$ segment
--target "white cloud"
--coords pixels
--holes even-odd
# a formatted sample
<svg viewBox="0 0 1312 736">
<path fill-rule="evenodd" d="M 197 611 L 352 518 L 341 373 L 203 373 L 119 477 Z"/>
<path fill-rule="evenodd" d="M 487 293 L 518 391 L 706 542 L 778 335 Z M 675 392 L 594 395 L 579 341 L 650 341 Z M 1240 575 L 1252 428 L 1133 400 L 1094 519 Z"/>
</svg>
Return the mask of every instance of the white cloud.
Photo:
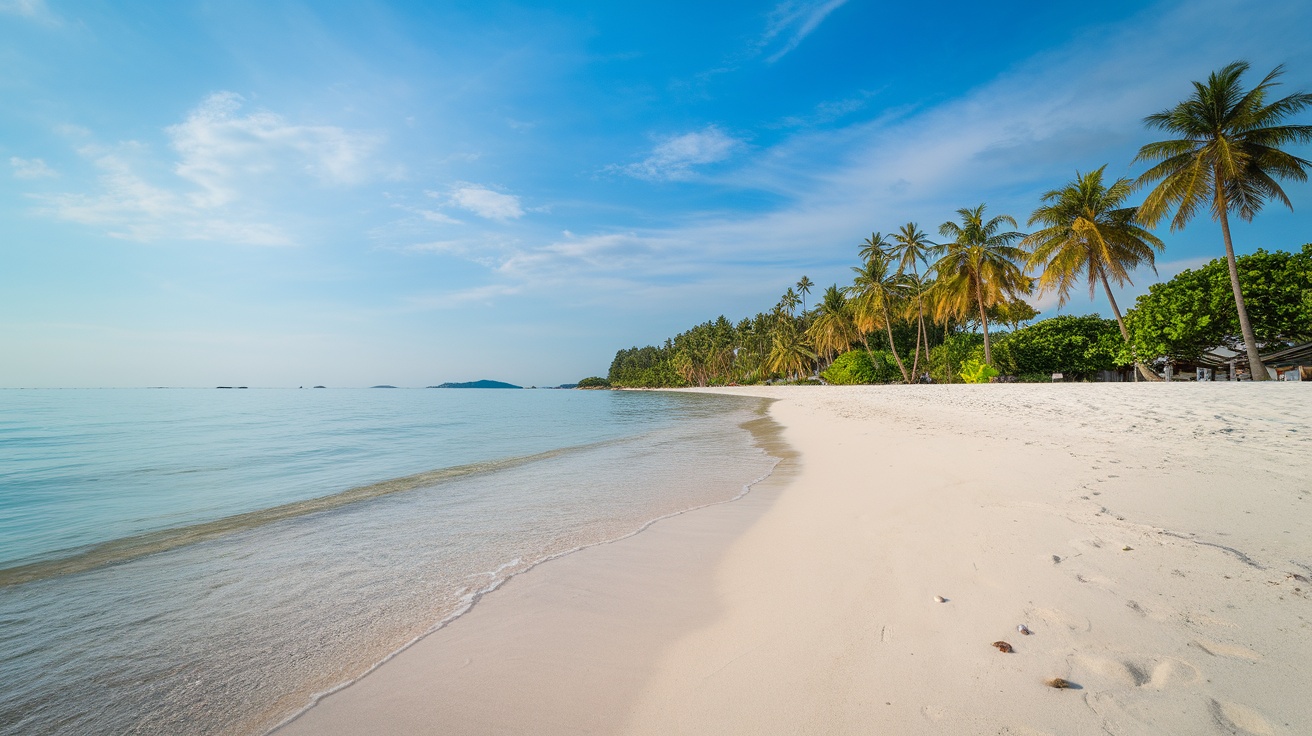
<svg viewBox="0 0 1312 736">
<path fill-rule="evenodd" d="M 244 101 L 240 95 L 230 92 L 219 92 L 209 96 L 180 123 L 166 128 L 173 148 L 181 155 L 174 169 L 177 175 L 200 186 L 203 190 L 192 195 L 200 206 L 222 205 L 236 198 L 244 181 L 261 177 L 302 174 L 324 184 L 350 184 L 365 179 L 370 155 L 379 142 L 375 137 L 346 131 L 340 127 L 290 124 L 282 116 L 266 111 L 258 111 L 242 116 L 238 115 Z"/>
<path fill-rule="evenodd" d="M 45 0 L 0 0 L 0 13 L 15 15 L 47 24 L 58 24 L 58 19 L 49 9 Z"/>
<path fill-rule="evenodd" d="M 56 178 L 59 173 L 50 167 L 41 158 L 27 159 L 16 157 L 10 157 L 14 177 L 22 179 Z"/>
<path fill-rule="evenodd" d="M 515 295 L 521 292 L 521 287 L 516 285 L 498 284 L 490 284 L 441 293 L 409 296 L 403 300 L 404 311 L 421 311 L 447 309 L 463 306 L 472 303 L 490 303 L 498 297 Z"/>
<path fill-rule="evenodd" d="M 110 236 L 140 241 L 193 240 L 262 245 L 289 245 L 296 239 L 279 224 L 276 202 L 288 192 L 301 190 L 306 182 L 331 186 L 358 183 L 373 173 L 371 154 L 379 142 L 376 137 L 331 126 L 294 124 L 267 110 L 239 115 L 243 99 L 234 93 L 222 92 L 206 97 L 182 122 L 163 129 L 177 158 L 171 162 L 160 160 L 148 146 L 131 140 L 110 148 L 87 143 L 77 150 L 100 170 L 95 191 L 34 196 L 44 213 L 74 222 L 105 227 Z M 17 172 L 41 170 L 32 162 L 12 159 Z M 69 135 L 85 140 L 90 137 L 89 131 L 69 128 Z M 170 169 L 173 176 L 142 174 Z"/>
<path fill-rule="evenodd" d="M 464 224 L 461 220 L 457 219 L 438 211 L 423 209 L 415 209 L 413 211 L 427 221 L 436 223 L 457 225 Z"/>
<path fill-rule="evenodd" d="M 804 1 L 788 0 L 775 6 L 768 17 L 766 30 L 757 42 L 758 49 L 762 51 L 781 42 L 777 49 L 768 55 L 766 59 L 767 63 L 774 63 L 793 50 L 824 21 L 829 14 L 846 4 L 847 0 L 808 0 Z"/>
<path fill-rule="evenodd" d="M 522 217 L 525 213 L 519 197 L 502 193 L 477 185 L 465 185 L 455 188 L 449 196 L 452 204 L 486 219 L 503 221 Z"/>
<path fill-rule="evenodd" d="M 734 138 L 712 125 L 702 130 L 668 138 L 656 145 L 649 156 L 642 161 L 623 167 L 623 171 L 635 177 L 650 180 L 682 180 L 692 177 L 694 167 L 723 161 L 729 158 L 744 145 L 741 141 Z"/>
</svg>

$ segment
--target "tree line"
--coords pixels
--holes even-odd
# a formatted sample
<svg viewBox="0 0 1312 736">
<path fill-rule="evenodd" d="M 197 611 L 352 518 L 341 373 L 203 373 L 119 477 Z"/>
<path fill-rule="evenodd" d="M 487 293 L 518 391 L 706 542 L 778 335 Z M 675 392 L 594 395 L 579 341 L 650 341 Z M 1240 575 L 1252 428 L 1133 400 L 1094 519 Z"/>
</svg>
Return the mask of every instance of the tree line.
<svg viewBox="0 0 1312 736">
<path fill-rule="evenodd" d="M 937 229 L 942 242 L 934 242 L 914 221 L 889 234 L 874 232 L 859 247 L 850 285 L 827 287 L 809 309 L 806 302 L 816 285 L 805 276 L 787 290 L 772 309 L 734 323 L 722 316 L 653 346 L 618 351 L 608 375 L 611 385 L 657 387 L 794 380 L 820 375 L 837 382 L 985 380 L 1002 368 L 1021 373 L 1036 345 L 1057 339 L 1083 346 L 1087 357 L 1074 372 L 1096 365 L 1133 365 L 1146 380 L 1160 380 L 1147 363 L 1225 344 L 1245 350 L 1253 379 L 1268 378 L 1258 351 L 1262 346 L 1301 338 L 1295 322 L 1262 306 L 1250 312 L 1230 231 L 1231 214 L 1250 221 L 1270 199 L 1293 208 L 1279 180 L 1305 181 L 1312 163 L 1283 149 L 1292 144 L 1312 142 L 1312 126 L 1285 123 L 1287 119 L 1312 105 L 1312 94 L 1301 92 L 1271 99 L 1284 68 L 1277 67 L 1249 90 L 1241 82 L 1250 66 L 1239 60 L 1213 73 L 1179 104 L 1145 118 L 1145 124 L 1172 137 L 1142 146 L 1134 160 L 1151 164 L 1139 178 L 1106 180 L 1106 164 L 1044 194 L 1027 222 L 1027 234 L 1009 214 L 990 215 L 985 204 L 960 209 Z M 1135 269 L 1152 268 L 1166 245 L 1150 231 L 1167 218 L 1172 231 L 1182 229 L 1205 210 L 1220 224 L 1235 332 L 1224 335 L 1195 329 L 1197 343 L 1180 344 L 1170 322 L 1152 317 L 1170 311 L 1186 294 L 1156 284 L 1129 315 L 1122 314 L 1111 287 L 1128 284 Z M 1054 292 L 1063 306 L 1075 287 L 1106 295 L 1114 318 L 1060 317 L 1019 330 L 1037 315 L 1024 297 Z M 991 333 L 1000 323 L 1012 328 L 1002 351 Z M 1261 251 L 1242 260 L 1275 268 L 1271 254 Z M 1292 315 L 1312 304 L 1310 296 L 1291 299 Z M 1220 260 L 1207 267 L 1211 284 L 1221 271 Z M 1141 205 L 1126 204 L 1143 187 L 1148 190 Z"/>
</svg>

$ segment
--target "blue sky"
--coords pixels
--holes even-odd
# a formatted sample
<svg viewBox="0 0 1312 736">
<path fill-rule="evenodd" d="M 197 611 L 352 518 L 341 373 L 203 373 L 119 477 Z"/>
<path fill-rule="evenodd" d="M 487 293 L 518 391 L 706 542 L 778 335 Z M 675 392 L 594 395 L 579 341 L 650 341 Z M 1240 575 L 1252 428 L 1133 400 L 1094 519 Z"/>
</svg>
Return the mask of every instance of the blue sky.
<svg viewBox="0 0 1312 736">
<path fill-rule="evenodd" d="M 1140 120 L 1189 94 L 1189 82 L 1238 57 L 1250 60 L 1258 74 L 1284 62 L 1286 89 L 1312 89 L 1312 4 L 1215 0 L 1149 3 L 890 3 L 859 0 L 698 3 L 530 2 L 355 3 L 0 0 L 0 254 L 0 386 L 419 385 L 485 377 L 546 386 L 605 372 L 616 348 L 655 342 L 720 313 L 735 319 L 766 309 L 804 273 L 819 285 L 846 281 L 862 238 L 915 220 L 932 233 L 960 207 L 978 204 L 1025 220 L 1042 192 L 1098 165 L 1125 177 L 1137 147 L 1155 138 Z M 1294 212 L 1273 207 L 1235 231 L 1238 249 L 1293 248 L 1312 239 L 1312 184 L 1289 184 Z M 1163 278 L 1222 253 L 1217 227 L 1206 219 L 1164 237 Z M 1107 313 L 1105 302 L 1076 298 L 1063 311 Z M 1125 306 L 1157 278 L 1147 272 L 1124 292 Z"/>
</svg>

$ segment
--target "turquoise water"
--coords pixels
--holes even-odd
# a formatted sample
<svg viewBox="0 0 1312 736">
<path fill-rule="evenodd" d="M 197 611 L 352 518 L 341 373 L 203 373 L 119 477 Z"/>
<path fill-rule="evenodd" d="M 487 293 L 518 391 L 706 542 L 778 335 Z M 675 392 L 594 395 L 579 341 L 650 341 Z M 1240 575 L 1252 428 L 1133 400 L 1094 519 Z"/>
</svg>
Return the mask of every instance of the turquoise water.
<svg viewBox="0 0 1312 736">
<path fill-rule="evenodd" d="M 658 517 L 735 497 L 774 465 L 744 425 L 761 422 L 761 401 L 661 393 L 485 390 L 0 390 L 0 683 L 0 733 L 263 733 L 322 693 L 358 676 L 394 651 L 467 609 L 481 594 L 547 558 L 634 532 Z"/>
</svg>

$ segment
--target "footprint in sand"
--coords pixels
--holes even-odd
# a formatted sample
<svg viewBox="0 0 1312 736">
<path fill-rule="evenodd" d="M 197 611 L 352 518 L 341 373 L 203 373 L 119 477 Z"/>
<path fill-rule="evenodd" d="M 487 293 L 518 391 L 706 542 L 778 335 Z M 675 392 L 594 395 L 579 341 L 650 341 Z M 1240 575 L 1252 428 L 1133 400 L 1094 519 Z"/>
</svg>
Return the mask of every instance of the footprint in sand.
<svg viewBox="0 0 1312 736">
<path fill-rule="evenodd" d="M 1046 608 L 1027 609 L 1021 616 L 1030 623 L 1031 628 L 1037 630 L 1041 628 L 1065 628 L 1073 632 L 1082 631 L 1088 632 L 1092 630 L 1091 621 L 1087 618 L 1067 613 L 1058 609 Z M 1038 627 L 1033 626 L 1036 622 L 1045 625 Z"/>
<path fill-rule="evenodd" d="M 1233 733 L 1255 734 L 1262 735 L 1274 734 L 1275 730 L 1271 723 L 1255 709 L 1240 704 L 1210 700 L 1210 710 L 1213 718 L 1217 724 Z"/>
<path fill-rule="evenodd" d="M 1212 656 L 1226 657 L 1257 661 L 1262 659 L 1263 655 L 1245 647 L 1202 640 L 1198 640 L 1190 643 L 1195 647 Z"/>
<path fill-rule="evenodd" d="M 1181 660 L 1170 658 L 1155 661 L 1131 658 L 1118 659 L 1089 656 L 1082 656 L 1077 659 L 1084 668 L 1105 678 L 1121 686 L 1159 690 L 1197 682 L 1200 678 L 1199 670 L 1192 665 Z"/>
</svg>

